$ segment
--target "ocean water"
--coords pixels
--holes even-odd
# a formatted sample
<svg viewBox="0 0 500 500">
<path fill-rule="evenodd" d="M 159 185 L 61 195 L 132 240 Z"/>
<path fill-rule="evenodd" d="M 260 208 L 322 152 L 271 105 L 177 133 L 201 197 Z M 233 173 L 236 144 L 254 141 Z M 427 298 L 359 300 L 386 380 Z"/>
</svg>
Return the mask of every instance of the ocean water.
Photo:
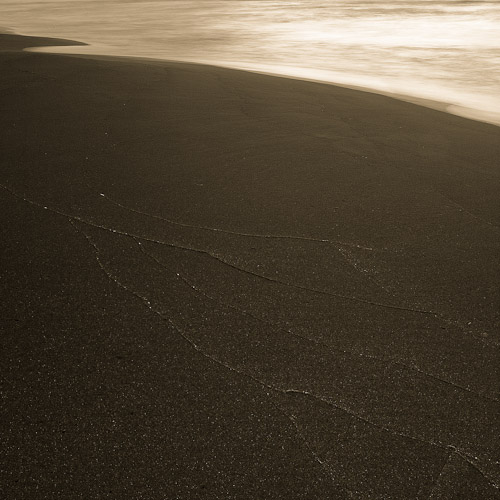
<svg viewBox="0 0 500 500">
<path fill-rule="evenodd" d="M 0 20 L 3 29 L 23 34 L 69 38 L 90 43 L 88 47 L 55 48 L 50 51 L 137 56 L 199 62 L 313 79 L 366 88 L 379 92 L 432 100 L 445 104 L 448 111 L 500 125 L 500 1 L 463 0 L 125 0 L 0 0 Z"/>
</svg>

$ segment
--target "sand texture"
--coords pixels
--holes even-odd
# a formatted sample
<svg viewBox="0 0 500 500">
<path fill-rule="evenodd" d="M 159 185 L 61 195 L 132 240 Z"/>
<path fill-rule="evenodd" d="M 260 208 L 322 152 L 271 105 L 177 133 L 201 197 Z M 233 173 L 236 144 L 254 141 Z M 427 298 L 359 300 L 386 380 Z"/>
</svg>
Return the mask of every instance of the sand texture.
<svg viewBox="0 0 500 500">
<path fill-rule="evenodd" d="M 0 40 L 0 184 L 2 261 L 1 290 L 3 429 L 2 497 L 8 499 L 500 499 L 500 328 L 500 128 L 377 95 L 332 86 L 200 65 L 21 52 L 21 47 L 47 44 L 46 40 L 1 35 Z"/>
</svg>

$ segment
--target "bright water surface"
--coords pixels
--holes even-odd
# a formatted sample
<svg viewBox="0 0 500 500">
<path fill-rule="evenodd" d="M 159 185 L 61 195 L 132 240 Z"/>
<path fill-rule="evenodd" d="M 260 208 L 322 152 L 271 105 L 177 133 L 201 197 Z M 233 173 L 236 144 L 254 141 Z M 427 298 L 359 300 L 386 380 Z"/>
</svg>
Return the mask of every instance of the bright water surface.
<svg viewBox="0 0 500 500">
<path fill-rule="evenodd" d="M 464 0 L 127 0 L 0 0 L 0 21 L 4 28 L 18 33 L 68 38 L 91 43 L 89 47 L 56 48 L 57 52 L 72 52 L 138 56 L 201 62 L 316 79 L 434 100 L 450 104 L 449 111 L 500 124 L 500 1 Z"/>
</svg>

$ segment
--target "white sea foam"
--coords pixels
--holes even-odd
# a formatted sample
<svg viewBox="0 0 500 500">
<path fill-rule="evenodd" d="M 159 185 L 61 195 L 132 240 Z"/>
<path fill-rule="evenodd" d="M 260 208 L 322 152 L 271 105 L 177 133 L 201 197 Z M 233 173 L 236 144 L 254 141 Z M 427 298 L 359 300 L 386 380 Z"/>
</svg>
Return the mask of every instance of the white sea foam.
<svg viewBox="0 0 500 500">
<path fill-rule="evenodd" d="M 87 42 L 91 46 L 47 49 L 66 52 L 124 55 L 201 62 L 370 88 L 380 92 L 411 96 L 446 103 L 450 112 L 500 124 L 500 2 L 474 0 L 294 0 L 39 0 L 0 0 L 0 17 L 5 26 L 20 33 L 68 38 Z"/>
</svg>

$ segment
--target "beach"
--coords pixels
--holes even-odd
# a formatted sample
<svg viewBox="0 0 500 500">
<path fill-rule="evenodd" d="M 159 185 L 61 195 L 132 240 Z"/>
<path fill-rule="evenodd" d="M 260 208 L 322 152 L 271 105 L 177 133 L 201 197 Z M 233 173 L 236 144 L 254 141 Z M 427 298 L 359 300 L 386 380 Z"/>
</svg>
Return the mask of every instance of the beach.
<svg viewBox="0 0 500 500">
<path fill-rule="evenodd" d="M 384 96 L 323 84 L 198 64 L 100 56 L 57 55 L 22 51 L 25 47 L 72 44 L 66 41 L 0 34 L 1 127 L 0 198 L 2 205 L 2 349 L 4 412 L 3 498 L 341 499 L 346 498 L 488 499 L 500 497 L 500 355 L 500 199 L 500 128 Z"/>
</svg>

